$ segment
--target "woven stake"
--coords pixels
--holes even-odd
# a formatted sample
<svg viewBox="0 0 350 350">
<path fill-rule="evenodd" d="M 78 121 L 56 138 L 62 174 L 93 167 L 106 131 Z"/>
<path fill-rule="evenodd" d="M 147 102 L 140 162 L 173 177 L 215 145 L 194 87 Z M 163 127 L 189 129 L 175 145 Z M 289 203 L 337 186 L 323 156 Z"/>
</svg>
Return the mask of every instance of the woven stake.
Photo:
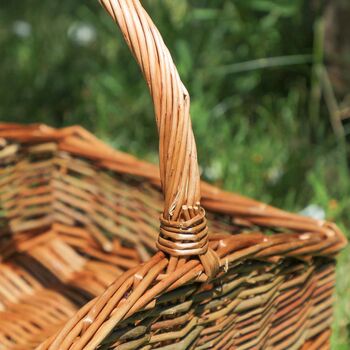
<svg viewBox="0 0 350 350">
<path fill-rule="evenodd" d="M 163 214 L 161 218 L 161 231 L 157 244 L 158 248 L 174 257 L 183 256 L 199 255 L 207 276 L 214 276 L 219 267 L 219 260 L 214 252 L 208 248 L 208 232 L 203 210 L 200 205 L 200 179 L 198 167 L 196 146 L 190 118 L 190 97 L 180 78 L 169 52 L 158 30 L 138 0 L 100 0 L 101 3 L 119 26 L 128 45 L 135 58 L 140 66 L 147 83 L 153 100 L 159 137 L 160 178 L 165 199 Z"/>
</svg>

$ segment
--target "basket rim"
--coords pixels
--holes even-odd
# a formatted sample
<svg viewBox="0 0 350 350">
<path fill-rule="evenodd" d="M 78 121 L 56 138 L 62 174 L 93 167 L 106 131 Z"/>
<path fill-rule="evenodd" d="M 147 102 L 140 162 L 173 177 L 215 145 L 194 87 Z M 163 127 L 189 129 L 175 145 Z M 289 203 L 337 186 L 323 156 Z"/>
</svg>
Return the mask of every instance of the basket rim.
<svg viewBox="0 0 350 350">
<path fill-rule="evenodd" d="M 54 128 L 44 124 L 32 124 L 24 125 L 13 123 L 0 123 L 0 136 L 4 141 L 9 140 L 22 143 L 53 142 L 57 144 L 59 150 L 95 161 L 97 166 L 123 174 L 127 174 L 145 179 L 160 188 L 159 170 L 157 166 L 148 162 L 139 159 L 129 154 L 115 149 L 100 140 L 81 126 L 73 126 L 61 128 Z M 294 235 L 295 239 L 305 241 L 307 233 L 319 236 L 324 241 L 332 242 L 337 246 L 329 252 L 331 256 L 347 245 L 347 240 L 343 232 L 333 223 L 323 220 L 316 220 L 312 218 L 288 212 L 235 193 L 222 190 L 201 180 L 202 204 L 204 208 L 218 214 L 225 214 L 237 218 L 239 222 L 246 222 L 250 224 L 268 228 L 275 228 L 286 229 L 299 234 Z"/>
</svg>

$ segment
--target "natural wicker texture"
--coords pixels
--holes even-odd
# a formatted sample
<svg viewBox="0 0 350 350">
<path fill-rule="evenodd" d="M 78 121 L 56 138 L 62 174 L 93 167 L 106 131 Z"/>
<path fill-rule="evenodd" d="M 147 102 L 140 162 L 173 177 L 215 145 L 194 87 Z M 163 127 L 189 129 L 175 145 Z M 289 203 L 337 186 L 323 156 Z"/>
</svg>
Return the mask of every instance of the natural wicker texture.
<svg viewBox="0 0 350 350">
<path fill-rule="evenodd" d="M 105 8 L 119 25 L 130 48 L 141 67 L 152 95 L 160 139 L 160 177 L 154 166 L 113 150 L 79 127 L 57 130 L 41 125 L 23 127 L 16 125 L 0 125 L 0 202 L 3 215 L 0 236 L 0 350 L 39 349 L 61 350 L 96 349 L 141 350 L 206 349 L 328 349 L 332 313 L 335 255 L 347 242 L 335 225 L 288 213 L 237 195 L 226 193 L 199 181 L 196 150 L 189 114 L 189 96 L 182 84 L 170 56 L 157 30 L 138 0 L 100 0 Z"/>
<path fill-rule="evenodd" d="M 122 278 L 131 281 L 122 285 L 124 289 L 119 304 L 126 304 L 126 298 L 140 282 L 147 280 L 149 287 L 173 290 L 158 297 L 160 290 L 149 300 L 141 298 L 148 306 L 131 318 L 120 322 L 111 336 L 106 338 L 104 348 L 114 348 L 109 344 L 114 343 L 121 349 L 142 349 L 151 339 L 150 348 L 159 348 L 179 341 L 178 349 L 194 348 L 201 349 L 256 349 L 256 340 L 262 349 L 298 349 L 308 339 L 312 340 L 315 349 L 327 348 L 332 309 L 332 296 L 334 281 L 334 261 L 332 257 L 346 242 L 335 225 L 289 214 L 241 196 L 225 193 L 202 182 L 203 205 L 207 211 L 211 245 L 219 255 L 224 270 L 218 278 L 207 284 L 193 282 L 205 279 L 201 265 L 194 259 L 179 267 L 176 276 L 166 274 L 163 255 L 155 255 L 145 268 L 135 268 L 140 261 L 147 261 L 156 250 L 155 243 L 158 232 L 158 217 L 163 207 L 156 168 L 119 152 L 110 149 L 80 128 L 56 130 L 43 126 L 22 127 L 13 125 L 0 125 L 0 133 L 2 148 L 0 152 L 1 168 L 0 173 L 1 203 L 3 214 L 0 244 L 3 261 L 0 267 L 0 349 L 32 349 L 42 340 L 53 334 L 75 314 L 78 308 L 95 296 L 101 296 L 85 306 L 66 326 L 66 331 L 77 324 L 80 335 L 87 334 L 92 339 L 91 324 L 97 326 L 97 319 L 104 325 L 114 314 L 121 286 L 119 279 L 103 293 L 107 286 L 124 271 L 134 267 Z M 157 278 L 149 267 L 156 258 L 161 275 Z M 105 304 L 114 307 L 105 315 L 97 310 Z M 71 342 L 80 338 L 63 335 L 62 339 Z M 55 349 L 70 348 L 59 342 Z M 130 324 L 135 331 L 130 333 Z"/>
</svg>

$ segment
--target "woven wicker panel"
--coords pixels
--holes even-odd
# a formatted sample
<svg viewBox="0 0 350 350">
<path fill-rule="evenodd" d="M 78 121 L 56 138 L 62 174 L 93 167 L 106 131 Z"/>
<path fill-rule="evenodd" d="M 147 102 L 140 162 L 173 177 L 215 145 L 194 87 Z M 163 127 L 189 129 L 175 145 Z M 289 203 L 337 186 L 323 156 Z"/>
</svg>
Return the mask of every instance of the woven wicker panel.
<svg viewBox="0 0 350 350">
<path fill-rule="evenodd" d="M 62 334 L 77 324 L 88 324 L 98 319 L 100 323 L 96 330 L 110 320 L 117 305 L 125 303 L 149 272 L 153 261 L 159 266 L 165 257 L 156 255 L 155 241 L 158 234 L 158 219 L 162 206 L 162 198 L 155 168 L 112 150 L 81 129 L 64 129 L 60 131 L 42 126 L 24 127 L 4 125 L 0 127 L 0 135 L 8 137 L 2 140 L 0 177 L 2 220 L 0 252 L 3 261 L 0 266 L 0 349 L 33 349 L 44 340 L 43 349 L 53 340 L 52 334 Z M 209 283 L 202 283 L 202 268 L 197 261 L 183 262 L 182 276 L 170 282 L 161 295 L 153 295 L 137 310 L 118 321 L 97 348 L 105 349 L 275 349 L 328 348 L 329 330 L 332 319 L 332 298 L 334 282 L 334 261 L 332 257 L 344 244 L 345 240 L 335 226 L 288 214 L 239 196 L 227 194 L 202 183 L 210 233 L 210 245 L 221 257 L 224 271 Z M 117 299 L 118 277 L 125 271 L 130 282 L 123 285 L 125 290 Z M 150 280 L 147 289 L 152 289 L 169 278 L 165 270 L 163 278 Z M 128 162 L 134 162 L 135 173 L 124 174 Z M 294 229 L 273 224 L 282 219 Z M 101 318 L 101 309 L 108 307 L 112 309 Z M 139 264 L 144 261 L 147 268 L 140 274 Z M 261 223 L 265 220 L 269 224 L 258 228 L 256 221 Z M 65 344 L 60 344 L 57 349 L 64 349 Z M 64 325 L 60 333 L 55 333 Z"/>
<path fill-rule="evenodd" d="M 286 262 L 281 266 L 248 261 L 245 265 L 232 268 L 225 277 L 214 282 L 212 286 L 201 287 L 197 285 L 180 288 L 172 292 L 164 294 L 149 311 L 145 310 L 122 322 L 100 346 L 106 349 L 139 349 L 148 344 L 145 349 L 173 349 L 175 339 L 177 349 L 299 349 L 307 339 L 312 339 L 329 328 L 331 320 L 331 300 L 334 266 L 321 261 L 314 267 Z"/>
</svg>

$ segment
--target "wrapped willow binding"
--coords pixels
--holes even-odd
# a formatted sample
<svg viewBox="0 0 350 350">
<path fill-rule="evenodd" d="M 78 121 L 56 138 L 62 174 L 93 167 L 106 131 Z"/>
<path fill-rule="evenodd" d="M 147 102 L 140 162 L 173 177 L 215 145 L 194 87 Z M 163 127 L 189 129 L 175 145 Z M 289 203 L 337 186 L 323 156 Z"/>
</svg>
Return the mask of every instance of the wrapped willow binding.
<svg viewBox="0 0 350 350">
<path fill-rule="evenodd" d="M 56 130 L 43 125 L 23 126 L 8 124 L 0 124 L 0 192 L 1 210 L 0 253 L 0 350 L 48 349 L 52 350 L 133 349 L 219 349 L 281 349 L 329 349 L 329 344 L 335 276 L 335 255 L 347 242 L 335 225 L 288 213 L 244 197 L 224 192 L 205 183 L 200 183 L 195 144 L 189 114 L 190 100 L 160 35 L 150 18 L 137 0 L 101 0 L 106 10 L 118 24 L 147 81 L 154 103 L 160 143 L 160 173 L 154 166 L 113 150 L 79 127 Z"/>
</svg>

